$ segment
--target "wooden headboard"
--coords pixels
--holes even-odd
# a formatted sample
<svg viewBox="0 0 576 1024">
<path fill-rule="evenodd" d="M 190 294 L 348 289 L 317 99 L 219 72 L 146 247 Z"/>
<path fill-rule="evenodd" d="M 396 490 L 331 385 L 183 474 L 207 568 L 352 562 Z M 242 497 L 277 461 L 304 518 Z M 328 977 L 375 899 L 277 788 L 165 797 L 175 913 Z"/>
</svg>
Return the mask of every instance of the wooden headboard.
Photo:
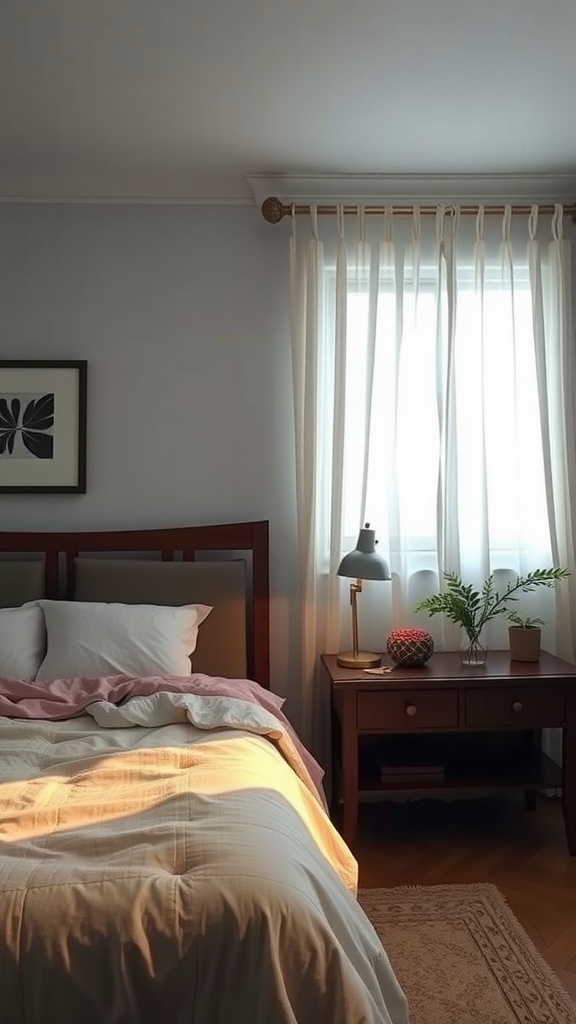
<svg viewBox="0 0 576 1024">
<path fill-rule="evenodd" d="M 191 562 L 213 558 L 234 559 L 245 558 L 247 567 L 246 616 L 246 652 L 248 676 L 268 689 L 270 682 L 269 657 L 269 580 L 268 521 L 256 521 L 202 526 L 177 527 L 158 529 L 88 532 L 0 532 L 0 571 L 3 560 L 42 558 L 44 565 L 43 596 L 50 599 L 74 599 L 76 592 L 77 559 L 84 557 L 134 558 L 138 557 L 166 562 Z"/>
</svg>

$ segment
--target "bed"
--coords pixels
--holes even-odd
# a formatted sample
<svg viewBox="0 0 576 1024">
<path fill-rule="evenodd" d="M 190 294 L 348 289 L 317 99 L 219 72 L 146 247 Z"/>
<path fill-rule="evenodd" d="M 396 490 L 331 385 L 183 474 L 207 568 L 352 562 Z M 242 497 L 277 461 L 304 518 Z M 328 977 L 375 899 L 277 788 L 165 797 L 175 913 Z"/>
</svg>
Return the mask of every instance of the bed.
<svg viewBox="0 0 576 1024">
<path fill-rule="evenodd" d="M 282 712 L 282 701 L 270 689 L 267 521 L 155 530 L 77 533 L 0 533 L 0 1019 L 7 1024 L 239 1024 L 408 1024 L 406 1003 L 383 947 L 356 900 L 356 862 L 327 817 L 320 772 Z"/>
</svg>

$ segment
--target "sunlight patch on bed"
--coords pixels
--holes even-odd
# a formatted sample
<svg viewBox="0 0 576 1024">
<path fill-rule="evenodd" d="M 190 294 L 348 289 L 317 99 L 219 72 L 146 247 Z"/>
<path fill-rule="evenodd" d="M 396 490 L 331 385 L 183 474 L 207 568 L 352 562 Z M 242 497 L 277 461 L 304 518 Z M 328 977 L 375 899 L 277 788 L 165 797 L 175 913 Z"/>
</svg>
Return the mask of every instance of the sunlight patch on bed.
<svg viewBox="0 0 576 1024">
<path fill-rule="evenodd" d="M 7 843 L 126 819 L 137 820 L 157 807 L 178 801 L 179 814 L 194 816 L 194 803 L 209 799 L 257 792 L 278 795 L 292 807 L 311 830 L 315 828 L 316 802 L 278 752 L 268 741 L 258 737 L 236 737 L 232 742 L 225 740 L 180 747 L 147 748 L 95 755 L 67 763 L 66 774 L 47 774 L 35 779 L 19 779 L 0 783 L 0 842 Z"/>
</svg>

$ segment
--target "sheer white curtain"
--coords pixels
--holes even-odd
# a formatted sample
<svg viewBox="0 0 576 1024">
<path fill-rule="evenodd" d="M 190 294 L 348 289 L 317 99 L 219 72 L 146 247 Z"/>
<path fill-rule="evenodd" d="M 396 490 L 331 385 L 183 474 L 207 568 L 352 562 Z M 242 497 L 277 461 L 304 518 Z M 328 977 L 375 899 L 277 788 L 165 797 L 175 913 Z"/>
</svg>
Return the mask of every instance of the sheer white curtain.
<svg viewBox="0 0 576 1024">
<path fill-rule="evenodd" d="M 412 611 L 422 597 L 439 589 L 443 571 L 453 570 L 477 585 L 492 571 L 501 585 L 517 574 L 554 564 L 574 568 L 574 510 L 576 506 L 576 456 L 570 245 L 562 236 L 562 208 L 546 218 L 534 206 L 529 216 L 505 215 L 462 215 L 457 207 L 438 207 L 435 216 L 413 214 L 349 215 L 319 216 L 312 206 L 310 218 L 292 217 L 291 258 L 291 315 L 301 588 L 303 734 L 321 757 L 321 745 L 314 729 L 320 653 L 350 646 L 349 585 L 335 575 L 340 556 L 354 545 L 360 525 L 369 520 L 392 571 L 392 583 L 367 583 L 359 600 L 360 641 L 367 649 L 382 649 L 391 627 L 416 623 L 431 629 L 438 649 L 456 649 L 460 636 L 442 617 L 430 619 Z M 576 577 L 522 599 L 522 612 L 545 618 L 544 646 L 567 658 L 574 659 Z M 491 647 L 507 647 L 506 619 L 494 623 L 486 640 Z"/>
</svg>

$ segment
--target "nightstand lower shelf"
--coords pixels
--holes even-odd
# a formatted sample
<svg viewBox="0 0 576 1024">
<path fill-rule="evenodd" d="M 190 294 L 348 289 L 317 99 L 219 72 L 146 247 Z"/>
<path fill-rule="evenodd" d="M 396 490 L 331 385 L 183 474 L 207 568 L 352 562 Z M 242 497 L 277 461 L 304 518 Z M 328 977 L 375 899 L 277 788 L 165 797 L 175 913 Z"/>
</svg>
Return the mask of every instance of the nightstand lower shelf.
<svg viewBox="0 0 576 1024">
<path fill-rule="evenodd" d="M 443 762 L 443 778 L 427 778 L 425 774 L 418 776 L 414 774 L 405 780 L 400 773 L 393 779 L 382 781 L 375 772 L 359 773 L 359 797 L 395 791 L 424 791 L 450 789 L 483 789 L 488 788 L 511 789 L 560 789 L 562 784 L 561 768 L 544 753 L 535 753 L 518 762 L 517 758 L 502 756 L 492 759 L 489 770 L 486 766 L 480 770 L 474 757 L 447 757 Z"/>
</svg>

